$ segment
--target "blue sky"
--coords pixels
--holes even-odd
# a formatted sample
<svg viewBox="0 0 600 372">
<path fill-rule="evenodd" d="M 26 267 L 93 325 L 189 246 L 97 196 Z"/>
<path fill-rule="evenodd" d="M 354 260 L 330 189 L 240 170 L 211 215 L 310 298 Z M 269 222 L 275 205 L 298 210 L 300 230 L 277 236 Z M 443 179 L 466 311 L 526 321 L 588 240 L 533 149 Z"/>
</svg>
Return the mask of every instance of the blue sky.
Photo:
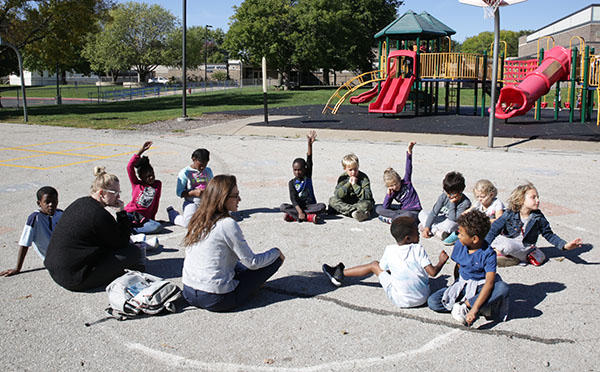
<svg viewBox="0 0 600 372">
<path fill-rule="evenodd" d="M 483 9 L 476 7 L 459 3 L 458 0 L 408 0 L 398 9 L 398 13 L 402 14 L 410 9 L 418 13 L 425 10 L 458 32 L 453 38 L 460 42 L 483 31 L 493 31 L 493 19 L 484 19 Z M 588 0 L 529 0 L 522 3 L 500 8 L 500 29 L 517 31 L 524 29 L 530 29 L 535 30 L 594 3 Z M 227 31 L 230 16 L 234 13 L 233 7 L 241 4 L 242 0 L 225 0 L 209 1 L 187 0 L 187 18 L 188 26 L 202 26 L 209 24 Z M 151 4 L 158 4 L 169 10 L 176 16 L 182 18 L 182 0 L 145 0 L 140 2 Z"/>
</svg>

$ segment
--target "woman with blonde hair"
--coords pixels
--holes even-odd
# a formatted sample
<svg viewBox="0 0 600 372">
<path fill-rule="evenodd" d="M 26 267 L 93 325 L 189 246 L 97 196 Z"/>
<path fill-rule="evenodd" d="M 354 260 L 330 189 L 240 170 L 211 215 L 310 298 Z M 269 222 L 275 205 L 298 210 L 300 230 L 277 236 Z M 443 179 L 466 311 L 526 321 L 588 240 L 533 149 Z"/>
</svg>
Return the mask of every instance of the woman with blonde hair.
<svg viewBox="0 0 600 372">
<path fill-rule="evenodd" d="M 94 167 L 95 179 L 91 188 L 91 195 L 77 199 L 64 212 L 52 235 L 44 263 L 55 282 L 66 289 L 73 291 L 83 291 L 107 285 L 113 280 L 123 274 L 125 269 L 144 270 L 145 257 L 140 248 L 129 242 L 131 228 L 130 221 L 124 209 L 124 204 L 120 197 L 120 183 L 115 175 L 106 173 L 104 167 Z M 116 220 L 105 208 L 110 207 L 116 211 Z"/>
<path fill-rule="evenodd" d="M 238 210 L 240 198 L 235 176 L 231 175 L 217 175 L 209 182 L 203 194 L 202 202 L 190 221 L 184 243 L 186 250 L 182 275 L 184 297 L 191 305 L 213 311 L 227 311 L 239 307 L 252 295 L 279 269 L 285 258 L 279 248 L 273 248 L 263 253 L 255 254 L 248 245 L 238 224 L 229 214 Z"/>
</svg>

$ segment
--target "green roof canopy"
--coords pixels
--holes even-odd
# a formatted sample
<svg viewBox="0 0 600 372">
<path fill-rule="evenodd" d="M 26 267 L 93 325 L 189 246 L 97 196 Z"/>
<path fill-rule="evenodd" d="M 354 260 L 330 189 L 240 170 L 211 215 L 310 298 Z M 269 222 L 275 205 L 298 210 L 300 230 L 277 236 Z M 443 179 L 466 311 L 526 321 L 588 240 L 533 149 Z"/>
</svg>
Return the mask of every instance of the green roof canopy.
<svg viewBox="0 0 600 372">
<path fill-rule="evenodd" d="M 417 15 L 414 11 L 409 10 L 384 28 L 375 35 L 376 40 L 382 37 L 388 37 L 391 39 L 415 39 L 418 37 L 425 40 L 430 39 L 436 39 L 439 37 L 447 36 L 455 34 L 456 32 L 426 12 Z"/>
</svg>

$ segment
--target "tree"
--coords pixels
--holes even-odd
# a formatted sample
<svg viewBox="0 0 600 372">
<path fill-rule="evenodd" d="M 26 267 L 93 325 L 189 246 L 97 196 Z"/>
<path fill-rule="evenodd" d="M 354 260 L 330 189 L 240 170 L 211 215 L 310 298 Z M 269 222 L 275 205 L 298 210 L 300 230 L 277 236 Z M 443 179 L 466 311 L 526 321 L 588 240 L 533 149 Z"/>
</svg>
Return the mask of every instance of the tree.
<svg viewBox="0 0 600 372">
<path fill-rule="evenodd" d="M 462 45 L 462 52 L 469 53 L 482 53 L 486 50 L 490 53 L 491 48 L 494 37 L 493 32 L 482 32 L 475 36 L 467 38 Z M 527 35 L 533 32 L 532 31 L 524 30 L 516 32 L 514 31 L 500 30 L 499 40 L 507 42 L 507 53 L 506 57 L 514 57 L 518 56 L 518 40 L 520 36 Z M 504 52 L 504 44 L 501 42 L 499 46 L 499 51 Z"/>
<path fill-rule="evenodd" d="M 186 35 L 187 46 L 186 47 L 186 64 L 188 68 L 197 68 L 205 63 L 205 52 L 207 56 L 207 62 L 212 63 L 227 63 L 223 46 L 224 42 L 225 34 L 223 30 L 219 28 L 213 30 L 200 26 L 193 26 L 188 28 Z M 171 66 L 180 66 L 182 58 L 182 29 L 178 28 L 169 35 L 168 42 L 168 52 L 173 54 L 169 58 L 176 63 Z"/>
<path fill-rule="evenodd" d="M 86 35 L 97 30 L 97 20 L 106 16 L 108 8 L 112 7 L 112 0 L 2 0 L 0 4 L 0 34 L 4 40 L 16 46 L 23 54 L 26 67 L 32 70 L 54 70 L 58 64 L 61 70 L 86 69 L 86 63 L 80 56 L 81 49 L 85 43 Z M 2 64 L 1 73 L 16 72 L 18 68 L 16 59 L 8 64 Z"/>
<path fill-rule="evenodd" d="M 85 53 L 86 57 L 95 68 L 100 68 L 108 72 L 114 69 L 132 68 L 138 72 L 138 81 L 146 81 L 149 74 L 159 65 L 175 65 L 179 62 L 173 57 L 177 54 L 170 48 L 169 37 L 178 25 L 176 18 L 168 11 L 157 5 L 150 6 L 142 3 L 129 2 L 120 5 L 110 11 L 110 21 L 103 25 L 99 34 L 89 40 Z M 101 50 L 95 52 L 92 48 L 100 48 Z"/>
<path fill-rule="evenodd" d="M 296 14 L 293 9 L 297 1 L 291 0 L 246 0 L 238 7 L 234 7 L 234 14 L 231 18 L 230 28 L 225 39 L 225 46 L 231 55 L 237 56 L 246 63 L 261 65 L 262 56 L 266 57 L 269 68 L 278 70 L 286 87 L 289 83 L 289 76 L 294 66 L 293 55 L 296 49 L 295 41 L 297 38 L 298 30 L 296 26 Z"/>
</svg>

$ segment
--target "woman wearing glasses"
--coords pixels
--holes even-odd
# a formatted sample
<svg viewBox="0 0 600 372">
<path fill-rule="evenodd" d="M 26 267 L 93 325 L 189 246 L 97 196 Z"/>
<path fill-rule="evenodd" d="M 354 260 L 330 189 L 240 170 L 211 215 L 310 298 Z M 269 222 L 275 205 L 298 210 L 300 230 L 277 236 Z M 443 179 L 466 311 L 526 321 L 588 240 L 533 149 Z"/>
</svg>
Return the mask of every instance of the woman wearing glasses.
<svg viewBox="0 0 600 372">
<path fill-rule="evenodd" d="M 285 258 L 279 248 L 273 248 L 263 253 L 255 254 L 248 245 L 238 224 L 229 214 L 238 210 L 240 198 L 235 176 L 229 175 L 218 175 L 209 182 L 203 194 L 203 200 L 188 225 L 188 231 L 185 237 L 186 254 L 183 267 L 182 280 L 184 285 L 183 296 L 191 305 L 213 311 L 225 311 L 232 310 L 240 306 L 252 295 L 279 269 Z"/>
<path fill-rule="evenodd" d="M 120 197 L 120 186 L 118 178 L 114 175 L 106 173 L 104 167 L 94 167 L 95 180 L 92 185 L 90 196 L 80 198 L 73 202 L 63 213 L 64 222 L 58 223 L 52 235 L 44 263 L 55 282 L 66 289 L 73 291 L 83 291 L 107 285 L 113 280 L 124 273 L 125 268 L 144 271 L 145 256 L 139 248 L 129 242 L 131 228 L 130 221 L 124 209 L 124 204 Z M 116 211 L 116 220 L 105 208 L 110 207 Z"/>
</svg>

